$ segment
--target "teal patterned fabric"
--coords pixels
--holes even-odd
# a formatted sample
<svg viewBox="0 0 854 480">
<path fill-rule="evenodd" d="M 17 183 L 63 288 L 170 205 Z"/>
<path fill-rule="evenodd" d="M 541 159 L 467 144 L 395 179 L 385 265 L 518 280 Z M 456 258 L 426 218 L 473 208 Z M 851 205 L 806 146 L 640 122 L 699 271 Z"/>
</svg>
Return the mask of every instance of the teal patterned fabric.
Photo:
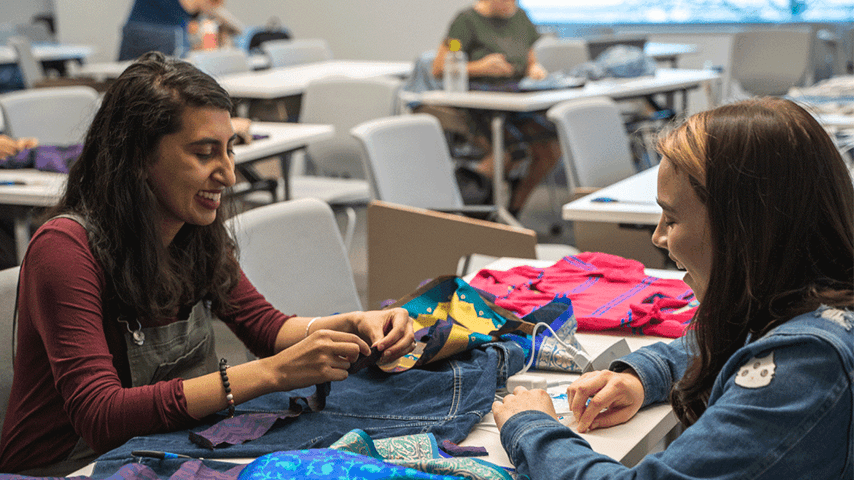
<svg viewBox="0 0 854 480">
<path fill-rule="evenodd" d="M 278 452 L 260 457 L 247 466 L 240 474 L 240 480 L 263 480 L 275 478 L 298 478 L 322 480 L 341 479 L 420 479 L 441 480 L 460 479 L 483 480 L 512 480 L 512 476 L 504 469 L 483 460 L 468 458 L 442 458 L 434 436 L 429 433 L 373 440 L 363 430 L 353 430 L 341 438 L 328 449 L 318 449 Z"/>
</svg>

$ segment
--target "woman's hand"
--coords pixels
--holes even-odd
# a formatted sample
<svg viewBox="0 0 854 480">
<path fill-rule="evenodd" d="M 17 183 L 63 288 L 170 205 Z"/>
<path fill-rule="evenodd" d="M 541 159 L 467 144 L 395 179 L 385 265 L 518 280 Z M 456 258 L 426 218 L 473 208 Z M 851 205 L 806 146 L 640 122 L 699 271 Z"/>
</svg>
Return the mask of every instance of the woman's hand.
<svg viewBox="0 0 854 480">
<path fill-rule="evenodd" d="M 346 379 L 348 375 L 347 370 L 361 353 L 366 355 L 370 353 L 369 345 L 356 334 L 325 329 L 316 331 L 303 340 L 273 356 L 258 360 L 264 365 L 271 376 L 271 381 L 275 386 L 275 390 L 284 391 L 310 386 L 329 381 L 340 381 Z"/>
<path fill-rule="evenodd" d="M 476 61 L 470 62 L 470 76 L 475 76 L 508 77 L 512 76 L 514 72 L 514 68 L 512 64 L 508 62 L 504 54 L 498 53 L 493 53 L 483 57 L 482 59 Z"/>
<path fill-rule="evenodd" d="M 568 402 L 577 424 L 578 432 L 583 433 L 589 430 L 612 426 L 626 422 L 634 416 L 640 408 L 644 399 L 644 393 L 643 386 L 633 369 L 629 369 L 620 373 L 605 370 L 592 372 L 584 374 L 567 389 Z"/>
<path fill-rule="evenodd" d="M 521 412 L 533 410 L 543 412 L 551 416 L 556 419 L 558 418 L 551 398 L 547 392 L 541 389 L 533 390 L 528 390 L 523 387 L 519 386 L 514 389 L 513 393 L 504 397 L 503 401 L 497 401 L 493 403 L 492 411 L 499 431 L 505 422 L 514 415 Z"/>
<path fill-rule="evenodd" d="M 548 74 L 544 67 L 538 63 L 532 63 L 528 69 L 527 76 L 533 80 L 541 80 L 546 78 Z"/>
<path fill-rule="evenodd" d="M 14 139 L 4 135 L 0 135 L 0 158 L 4 158 L 15 154 L 24 149 L 32 148 L 38 145 L 37 139 L 33 138 L 26 138 Z"/>
<path fill-rule="evenodd" d="M 412 351 L 415 347 L 414 334 L 411 320 L 406 309 L 399 308 L 385 310 L 362 312 L 354 319 L 355 333 L 370 342 L 372 346 L 376 346 L 379 351 L 384 353 L 380 362 L 386 362 L 394 360 Z"/>
</svg>

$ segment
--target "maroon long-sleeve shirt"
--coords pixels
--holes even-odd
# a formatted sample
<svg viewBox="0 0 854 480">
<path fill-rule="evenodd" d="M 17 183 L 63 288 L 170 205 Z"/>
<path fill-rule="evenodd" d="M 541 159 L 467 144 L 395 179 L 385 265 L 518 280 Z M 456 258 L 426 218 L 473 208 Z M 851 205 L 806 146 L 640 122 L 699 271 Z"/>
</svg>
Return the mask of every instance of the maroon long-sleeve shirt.
<svg viewBox="0 0 854 480">
<path fill-rule="evenodd" d="M 19 298 L 18 341 L 13 384 L 0 440 L 0 472 L 15 472 L 64 460 L 81 436 L 97 452 L 104 452 L 120 445 L 132 437 L 190 427 L 195 420 L 188 412 L 181 378 L 132 389 L 123 336 L 124 325 L 113 318 L 104 318 L 104 312 L 116 311 L 102 304 L 105 278 L 102 269 L 89 248 L 86 231 L 75 220 L 55 218 L 42 226 L 32 238 L 22 271 Z M 231 300 L 238 308 L 236 316 L 222 319 L 256 355 L 272 355 L 278 331 L 288 317 L 275 310 L 241 273 L 241 280 L 231 294 Z M 175 317 L 163 323 L 178 321 Z"/>
</svg>

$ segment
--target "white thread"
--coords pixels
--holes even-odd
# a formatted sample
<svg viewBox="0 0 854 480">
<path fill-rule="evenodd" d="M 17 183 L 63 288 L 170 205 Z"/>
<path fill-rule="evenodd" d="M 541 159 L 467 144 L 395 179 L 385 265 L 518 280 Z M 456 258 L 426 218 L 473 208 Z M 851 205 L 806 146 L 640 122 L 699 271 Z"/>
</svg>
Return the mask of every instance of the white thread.
<svg viewBox="0 0 854 480">
<path fill-rule="evenodd" d="M 548 329 L 553 334 L 553 338 L 571 354 L 573 358 L 580 352 L 574 347 L 565 343 L 547 323 L 541 322 L 535 324 L 532 331 L 531 350 L 531 356 L 524 368 L 516 374 L 525 374 L 529 369 L 532 366 L 535 354 L 535 341 L 538 327 L 542 326 Z"/>
</svg>

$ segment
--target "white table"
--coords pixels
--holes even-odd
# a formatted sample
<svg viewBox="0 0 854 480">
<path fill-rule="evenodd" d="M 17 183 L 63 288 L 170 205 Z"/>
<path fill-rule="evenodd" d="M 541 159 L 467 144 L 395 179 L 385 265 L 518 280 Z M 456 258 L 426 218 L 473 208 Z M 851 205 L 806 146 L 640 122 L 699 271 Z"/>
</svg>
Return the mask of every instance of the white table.
<svg viewBox="0 0 854 480">
<path fill-rule="evenodd" d="M 332 139 L 334 135 L 334 127 L 330 125 L 287 123 L 281 122 L 253 122 L 251 129 L 253 134 L 266 134 L 271 138 L 257 140 L 248 145 L 238 145 L 234 147 L 235 155 L 235 166 L 250 183 L 265 181 L 252 169 L 252 163 L 275 156 L 279 156 L 281 164 L 281 174 L 284 185 L 284 201 L 290 198 L 289 166 L 290 154 L 306 147 L 313 142 Z M 273 191 L 274 199 L 277 194 Z"/>
<path fill-rule="evenodd" d="M 504 120 L 507 112 L 532 112 L 543 111 L 563 101 L 598 96 L 607 96 L 616 100 L 642 98 L 657 94 L 666 93 L 683 92 L 683 106 L 687 101 L 687 92 L 709 83 L 720 81 L 720 75 L 711 70 L 658 69 L 656 75 L 623 79 L 605 79 L 589 83 L 580 88 L 521 93 L 474 91 L 451 93 L 437 90 L 425 92 L 418 98 L 423 104 L 475 109 L 489 110 L 494 113 L 491 126 L 494 163 L 493 194 L 500 218 L 509 224 L 519 226 L 518 221 L 505 209 L 504 192 L 501 186 L 503 181 L 504 149 Z"/>
<path fill-rule="evenodd" d="M 118 78 L 121 74 L 129 65 L 133 63 L 133 60 L 125 61 L 99 62 L 86 63 L 74 71 L 76 76 L 87 77 L 93 78 L 98 81 L 104 81 Z M 249 66 L 254 70 L 260 70 L 269 68 L 270 58 L 263 54 L 253 54 L 248 57 Z"/>
<path fill-rule="evenodd" d="M 562 216 L 564 220 L 615 223 L 626 223 L 648 225 L 656 225 L 660 218 L 662 211 L 656 200 L 658 164 L 635 175 L 566 204 L 562 207 Z M 600 201 L 605 198 L 611 201 Z"/>
<path fill-rule="evenodd" d="M 694 44 L 664 43 L 660 42 L 646 42 L 644 46 L 644 53 L 657 61 L 669 63 L 669 67 L 676 68 L 678 65 L 678 59 L 681 55 L 697 53 L 699 48 Z"/>
<path fill-rule="evenodd" d="M 382 76 L 405 76 L 411 74 L 413 67 L 413 62 L 364 61 L 331 60 L 326 61 L 238 74 L 226 75 L 217 79 L 232 97 L 250 99 L 274 99 L 297 95 L 300 95 L 311 81 L 332 76 L 344 76 L 352 78 L 368 78 Z"/>
<path fill-rule="evenodd" d="M 64 189 L 67 176 L 61 173 L 47 172 L 28 169 L 0 170 L 0 206 L 13 217 L 18 263 L 22 261 L 29 241 L 33 207 L 48 207 L 54 205 L 59 199 Z M 314 141 L 330 139 L 334 134 L 334 128 L 330 125 L 295 124 L 256 122 L 251 125 L 251 133 L 269 135 L 269 138 L 257 140 L 248 145 L 235 145 L 234 150 L 236 166 L 251 172 L 251 164 L 256 161 L 278 155 L 285 157 L 291 152 L 304 148 Z M 14 181 L 23 182 L 25 185 L 8 185 Z M 283 178 L 287 179 L 287 170 L 283 170 Z"/>
<path fill-rule="evenodd" d="M 580 435 L 589 442 L 593 450 L 617 460 L 627 466 L 632 466 L 636 464 L 657 445 L 668 438 L 679 423 L 669 404 L 656 404 L 642 409 L 627 423 L 609 428 L 591 431 Z M 500 442 L 499 431 L 495 425 L 493 416 L 490 412 L 473 429 L 460 446 L 484 446 L 490 454 L 486 457 L 478 457 L 501 466 L 512 467 L 510 462 Z M 621 338 L 625 338 L 632 350 L 661 341 L 668 342 L 673 339 L 650 336 L 627 336 L 615 333 L 587 333 L 583 332 L 576 335 L 583 347 L 594 357 Z M 550 266 L 555 262 L 550 261 L 510 258 L 501 258 L 484 267 L 491 270 L 503 270 L 522 265 L 527 265 L 542 268 Z M 546 377 L 549 383 L 561 381 L 561 385 L 550 387 L 549 391 L 553 393 L 564 393 L 569 384 L 580 375 L 574 374 L 530 370 L 536 375 Z M 682 278 L 684 272 L 673 270 L 646 269 L 647 274 L 664 278 Z M 477 273 L 473 273 L 463 278 L 469 282 Z M 573 423 L 568 424 L 574 430 Z"/>
<path fill-rule="evenodd" d="M 55 61 L 76 60 L 81 61 L 92 55 L 95 50 L 93 47 L 85 45 L 67 44 L 32 44 L 32 52 L 35 59 L 42 62 L 51 61 Z M 17 64 L 17 54 L 12 47 L 4 45 L 0 45 L 0 64 Z"/>
</svg>

